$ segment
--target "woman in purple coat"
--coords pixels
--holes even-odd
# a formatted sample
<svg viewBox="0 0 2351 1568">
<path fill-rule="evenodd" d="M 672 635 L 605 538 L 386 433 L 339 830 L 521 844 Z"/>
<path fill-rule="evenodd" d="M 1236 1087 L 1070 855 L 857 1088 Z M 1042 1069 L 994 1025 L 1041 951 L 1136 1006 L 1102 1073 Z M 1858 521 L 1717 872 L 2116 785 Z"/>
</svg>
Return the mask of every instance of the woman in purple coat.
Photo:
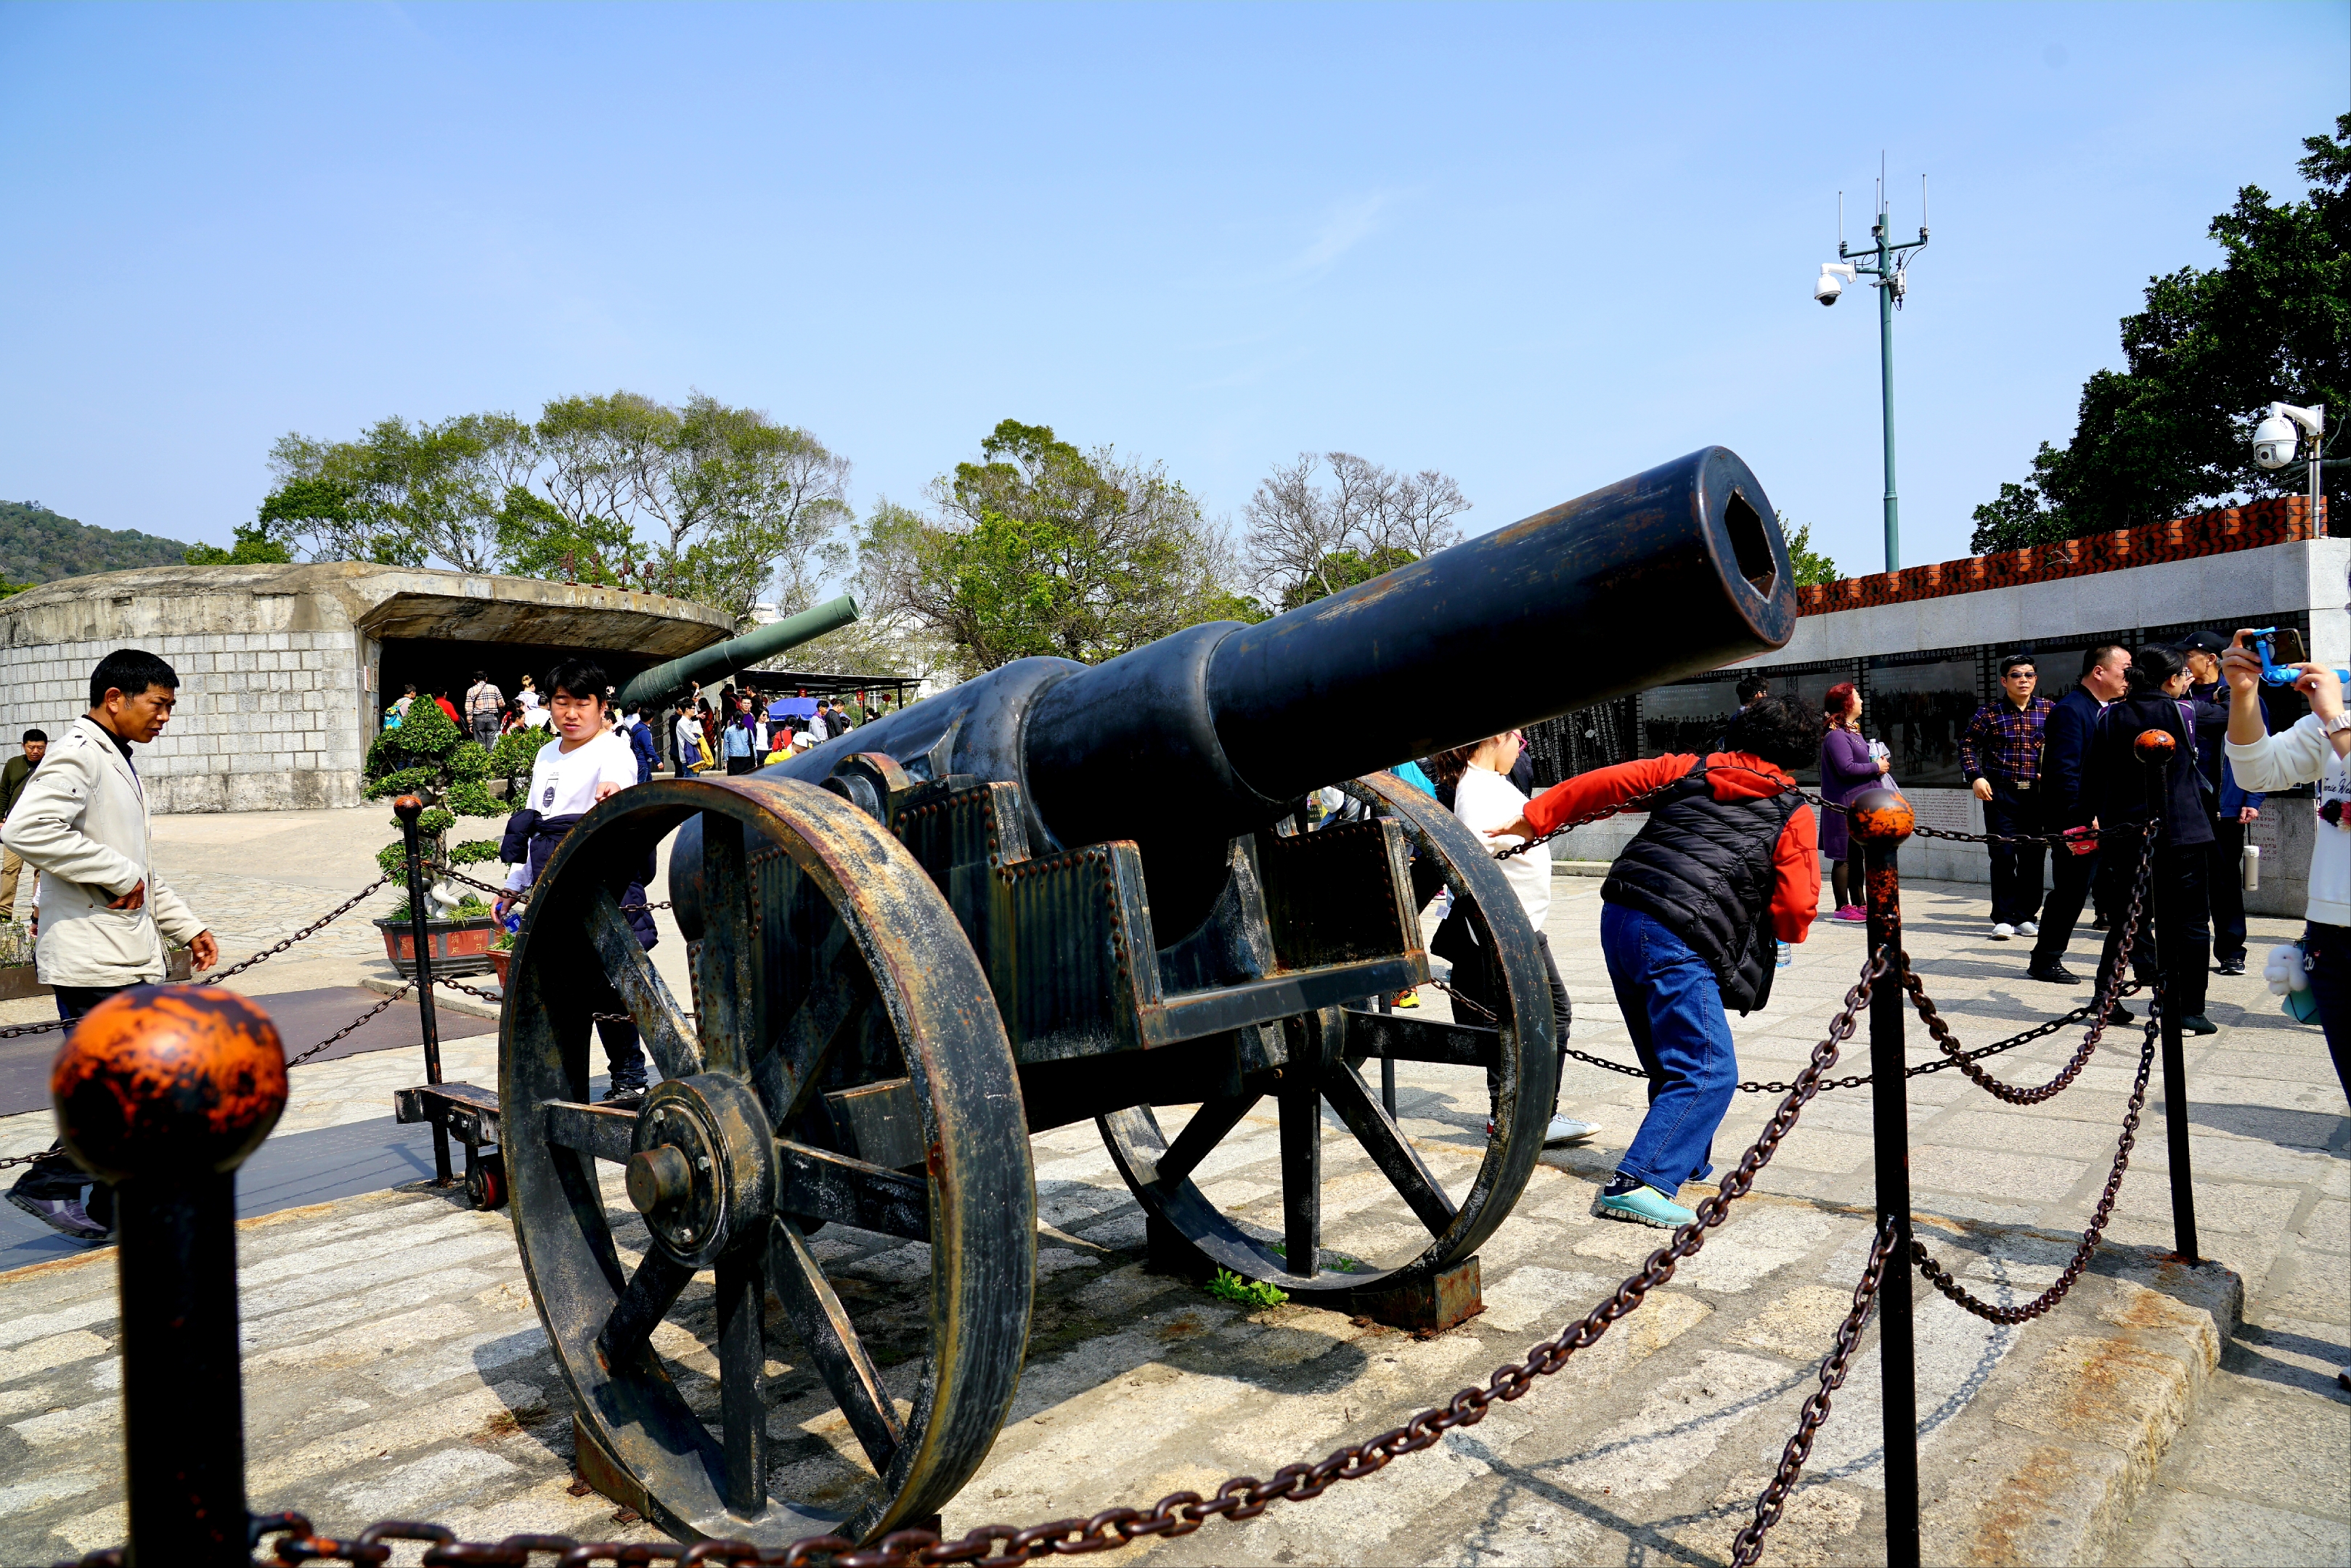
<svg viewBox="0 0 2351 1568">
<path fill-rule="evenodd" d="M 1859 726 L 1863 702 L 1853 683 L 1841 683 L 1830 688 L 1823 702 L 1829 721 L 1821 749 L 1820 770 L 1823 800 L 1840 806 L 1863 789 L 1878 783 L 1890 766 L 1889 760 L 1874 757 Z M 1831 863 L 1831 883 L 1837 905 L 1830 918 L 1846 922 L 1865 922 L 1867 913 L 1856 901 L 1865 884 L 1860 844 L 1849 837 L 1844 812 L 1823 810 L 1820 848 Z"/>
</svg>

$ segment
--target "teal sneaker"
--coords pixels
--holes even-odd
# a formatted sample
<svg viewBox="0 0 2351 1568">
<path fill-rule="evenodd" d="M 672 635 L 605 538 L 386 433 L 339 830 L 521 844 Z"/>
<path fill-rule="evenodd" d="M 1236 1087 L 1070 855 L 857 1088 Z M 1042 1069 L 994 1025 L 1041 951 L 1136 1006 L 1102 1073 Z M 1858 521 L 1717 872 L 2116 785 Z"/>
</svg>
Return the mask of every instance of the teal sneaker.
<svg viewBox="0 0 2351 1568">
<path fill-rule="evenodd" d="M 1660 1228 L 1677 1228 L 1696 1219 L 1694 1212 L 1674 1202 L 1654 1187 L 1642 1185 L 1623 1195 L 1608 1195 L 1604 1190 L 1594 1197 L 1590 1211 L 1594 1218 L 1648 1226 Z"/>
</svg>

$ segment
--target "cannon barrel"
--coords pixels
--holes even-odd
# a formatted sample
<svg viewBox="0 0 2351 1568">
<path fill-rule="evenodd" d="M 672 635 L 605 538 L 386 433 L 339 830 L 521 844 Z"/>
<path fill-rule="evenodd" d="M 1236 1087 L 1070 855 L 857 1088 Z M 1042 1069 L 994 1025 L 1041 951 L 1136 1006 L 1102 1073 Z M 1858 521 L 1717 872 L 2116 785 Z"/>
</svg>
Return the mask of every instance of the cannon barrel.
<svg viewBox="0 0 2351 1568">
<path fill-rule="evenodd" d="M 694 683 L 742 670 L 856 621 L 859 613 L 852 598 L 844 594 L 823 604 L 646 670 L 626 683 L 617 701 L 623 710 L 638 713 L 685 693 Z"/>
<path fill-rule="evenodd" d="M 1793 632 L 1796 597 L 1787 550 L 1760 482 L 1735 453 L 1710 446 L 1262 622 L 1198 624 L 1096 667 L 1049 658 L 1023 659 L 763 771 L 818 782 L 852 753 L 886 752 L 919 779 L 962 774 L 1023 786 L 1032 845 L 1066 847 L 1131 838 L 1142 846 L 1155 907 L 1181 921 L 1221 873 L 1223 843 L 1280 819 L 1309 790 L 1780 647 Z M 698 853 L 674 856 L 673 893 L 693 909 Z"/>
</svg>

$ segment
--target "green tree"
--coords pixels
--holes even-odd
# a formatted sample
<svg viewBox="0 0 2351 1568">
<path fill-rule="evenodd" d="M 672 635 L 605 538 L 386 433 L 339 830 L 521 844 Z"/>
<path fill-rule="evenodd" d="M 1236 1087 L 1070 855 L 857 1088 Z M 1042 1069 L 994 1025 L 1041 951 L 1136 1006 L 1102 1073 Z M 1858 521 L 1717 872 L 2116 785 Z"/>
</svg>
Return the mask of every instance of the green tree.
<svg viewBox="0 0 2351 1568">
<path fill-rule="evenodd" d="M 1842 575 L 1832 558 L 1811 549 L 1810 524 L 1802 525 L 1790 532 L 1784 512 L 1776 515 L 1786 541 L 1795 582 L 1798 587 L 1822 585 L 1841 580 Z"/>
<path fill-rule="evenodd" d="M 2351 113 L 2338 118 L 2334 137 L 2308 137 L 2299 170 L 2311 187 L 2308 200 L 2275 203 L 2258 186 L 2243 186 L 2231 211 L 2215 217 L 2208 231 L 2224 253 L 2217 268 L 2186 267 L 2149 281 L 2144 308 L 2120 324 L 2126 369 L 2094 373 L 2083 389 L 2075 434 L 2063 450 L 2042 443 L 2027 479 L 2003 484 L 1996 498 L 1976 508 L 1972 549 L 1985 553 L 2163 520 L 2232 498 L 2295 493 L 2304 483 L 2300 464 L 2271 474 L 2252 465 L 2251 428 L 2271 400 L 2341 409 L 2351 392 Z M 2330 513 L 2340 506 L 2347 480 L 2338 468 L 2324 480 Z"/>
<path fill-rule="evenodd" d="M 494 818 L 508 815 L 508 807 L 488 792 L 486 782 L 493 769 L 490 751 L 465 737 L 429 698 L 418 697 L 398 727 L 382 731 L 371 745 L 362 764 L 366 798 L 376 800 L 415 791 L 424 799 L 427 808 L 419 819 L 420 838 L 439 846 L 458 817 Z M 492 840 L 463 842 L 443 852 L 437 846 L 427 852 L 444 864 L 465 864 L 496 860 L 499 845 Z M 405 877 L 404 839 L 396 839 L 377 853 L 383 874 L 398 879 Z"/>
<path fill-rule="evenodd" d="M 620 562 L 632 561 L 637 553 L 635 538 L 624 524 L 591 514 L 575 520 L 548 500 L 517 485 L 509 489 L 496 519 L 503 570 L 513 575 L 551 580 L 562 576 L 604 587 L 620 585 Z"/>
<path fill-rule="evenodd" d="M 225 549 L 199 543 L 188 546 L 183 555 L 187 565 L 233 565 L 288 563 L 293 558 L 287 545 L 270 538 L 267 522 L 258 520 L 251 525 L 239 525 L 235 530 L 233 547 Z"/>
<path fill-rule="evenodd" d="M 1007 419 L 982 444 L 981 461 L 962 463 L 929 487 L 935 511 L 929 517 L 884 502 L 871 513 L 859 540 L 861 566 L 883 612 L 903 612 L 949 646 L 967 670 L 987 670 L 1024 655 L 1050 654 L 1093 663 L 1116 656 L 1228 607 L 1231 596 L 1219 580 L 1225 562 L 1221 536 L 1188 492 L 1158 465 L 1122 457 L 1108 446 L 1082 452 L 1045 427 Z"/>
</svg>

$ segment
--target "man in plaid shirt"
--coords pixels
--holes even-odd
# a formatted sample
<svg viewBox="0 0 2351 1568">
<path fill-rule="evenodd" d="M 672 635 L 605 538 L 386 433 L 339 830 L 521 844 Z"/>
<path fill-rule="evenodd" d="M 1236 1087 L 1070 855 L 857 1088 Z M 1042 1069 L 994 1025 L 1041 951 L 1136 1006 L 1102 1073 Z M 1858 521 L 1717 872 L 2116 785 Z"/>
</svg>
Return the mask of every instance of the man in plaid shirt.
<svg viewBox="0 0 2351 1568">
<path fill-rule="evenodd" d="M 1959 746 L 1960 763 L 1973 792 L 1983 804 L 1988 831 L 1996 834 L 2039 834 L 2045 830 L 2039 787 L 2044 724 L 2054 705 L 2034 695 L 2038 676 L 2031 655 L 2019 653 L 2001 662 L 2002 696 L 1980 707 L 1968 725 Z M 1993 940 L 2007 940 L 2019 933 L 2035 936 L 2043 894 L 2045 846 L 2039 842 L 1991 845 Z"/>
</svg>

